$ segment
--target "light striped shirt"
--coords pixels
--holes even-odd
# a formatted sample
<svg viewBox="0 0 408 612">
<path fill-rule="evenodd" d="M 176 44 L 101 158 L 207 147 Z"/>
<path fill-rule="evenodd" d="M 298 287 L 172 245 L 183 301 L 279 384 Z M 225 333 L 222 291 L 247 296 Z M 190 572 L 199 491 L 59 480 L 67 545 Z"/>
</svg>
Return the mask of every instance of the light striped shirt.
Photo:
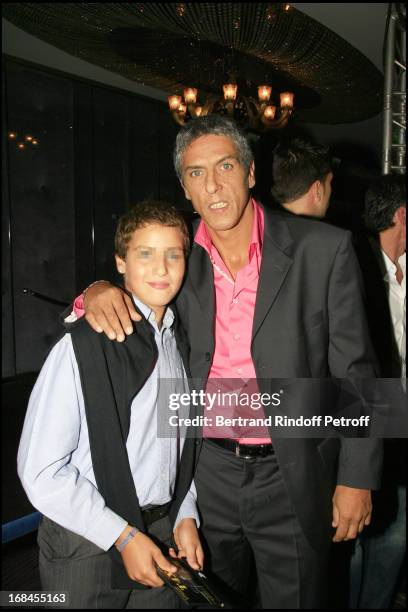
<svg viewBox="0 0 408 612">
<path fill-rule="evenodd" d="M 128 522 L 108 508 L 97 488 L 92 463 L 83 395 L 77 363 L 70 334 L 66 334 L 51 351 L 40 373 L 31 395 L 18 451 L 18 473 L 30 502 L 42 513 L 64 527 L 86 538 L 104 550 L 109 550 Z M 184 439 L 176 436 L 166 438 L 157 436 L 157 404 L 162 379 L 174 386 L 173 392 L 188 392 L 187 380 L 172 328 L 174 316 L 170 308 L 166 311 L 161 329 L 157 328 L 153 311 L 135 298 L 135 303 L 152 325 L 158 352 L 158 358 L 153 372 L 132 402 L 130 427 L 126 445 L 134 483 L 141 507 L 164 504 L 171 500 L 173 492 Z M 183 518 L 192 517 L 199 523 L 196 505 L 196 491 L 193 483 L 179 510 L 175 525 Z"/>
</svg>

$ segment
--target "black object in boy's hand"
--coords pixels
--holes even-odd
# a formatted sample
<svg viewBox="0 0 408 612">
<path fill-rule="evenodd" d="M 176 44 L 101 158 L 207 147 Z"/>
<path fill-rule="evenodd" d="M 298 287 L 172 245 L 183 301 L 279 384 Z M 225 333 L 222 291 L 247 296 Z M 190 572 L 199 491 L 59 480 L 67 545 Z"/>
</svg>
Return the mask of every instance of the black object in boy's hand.
<svg viewBox="0 0 408 612">
<path fill-rule="evenodd" d="M 208 581 L 207 577 L 200 571 L 195 570 L 189 566 L 186 560 L 167 557 L 170 563 L 177 567 L 177 571 L 172 574 L 162 570 L 156 563 L 156 570 L 158 575 L 180 598 L 186 605 L 195 606 L 206 603 L 206 607 L 222 608 L 226 607 L 225 604 L 214 591 Z"/>
</svg>

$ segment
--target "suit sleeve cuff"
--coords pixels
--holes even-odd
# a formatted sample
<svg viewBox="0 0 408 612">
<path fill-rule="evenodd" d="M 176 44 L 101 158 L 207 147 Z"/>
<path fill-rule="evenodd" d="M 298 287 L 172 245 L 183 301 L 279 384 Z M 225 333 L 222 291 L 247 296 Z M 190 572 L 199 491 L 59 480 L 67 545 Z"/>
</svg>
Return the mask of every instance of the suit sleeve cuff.
<svg viewBox="0 0 408 612">
<path fill-rule="evenodd" d="M 381 488 L 382 472 L 383 448 L 383 442 L 381 439 L 359 438 L 347 438 L 342 440 L 342 444 L 339 459 L 337 484 L 354 488 L 377 490 Z"/>
</svg>

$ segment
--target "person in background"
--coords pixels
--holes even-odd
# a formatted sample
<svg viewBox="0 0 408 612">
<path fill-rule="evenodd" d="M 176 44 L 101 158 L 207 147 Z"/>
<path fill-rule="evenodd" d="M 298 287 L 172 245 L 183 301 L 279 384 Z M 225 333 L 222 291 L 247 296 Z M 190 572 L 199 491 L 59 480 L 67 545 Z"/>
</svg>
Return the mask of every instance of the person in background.
<svg viewBox="0 0 408 612">
<path fill-rule="evenodd" d="M 375 179 L 366 192 L 364 220 L 369 235 L 368 240 L 363 237 L 356 241 L 356 249 L 363 275 L 367 298 L 366 302 L 368 319 L 372 340 L 378 359 L 382 378 L 406 378 L 406 193 L 405 178 L 401 175 L 385 175 Z M 375 498 L 376 509 L 371 527 L 357 540 L 351 564 L 351 586 L 350 607 L 364 609 L 385 609 L 390 608 L 406 550 L 406 439 L 390 439 L 385 441 L 383 483 Z"/>
<path fill-rule="evenodd" d="M 373 181 L 365 196 L 365 223 L 370 235 L 369 240 L 361 236 L 355 240 L 355 246 L 364 280 L 367 312 L 372 341 L 380 364 L 382 378 L 405 377 L 405 254 L 406 236 L 405 215 L 406 207 L 405 182 L 402 176 L 388 175 Z M 382 490 L 374 494 L 375 503 L 374 522 L 362 536 L 357 539 L 350 567 L 351 574 L 350 607 L 366 609 L 389 607 L 405 553 L 406 448 L 404 440 L 385 441 L 385 458 Z M 303 139 L 293 139 L 278 144 L 274 151 L 273 166 L 273 197 L 283 208 L 293 214 L 317 218 L 324 218 L 328 209 L 331 192 L 330 186 L 332 177 L 328 148 Z"/>
<path fill-rule="evenodd" d="M 304 139 L 298 138 L 280 142 L 275 148 L 273 158 L 273 168 L 272 172 L 273 180 L 272 194 L 274 198 L 281 206 L 292 214 L 306 216 L 321 219 L 325 217 L 329 205 L 331 193 L 331 184 L 333 176 L 328 148 Z"/>
<path fill-rule="evenodd" d="M 115 240 L 117 269 L 124 279 L 124 288 L 141 318 L 136 331 L 125 343 L 115 345 L 91 328 L 84 319 L 76 323 L 52 349 L 41 371 L 30 398 L 18 453 L 18 473 L 30 502 L 44 515 L 38 533 L 40 552 L 39 566 L 43 590 L 67 591 L 69 608 L 144 609 L 179 608 L 179 599 L 157 576 L 156 565 L 171 573 L 176 570 L 163 551 L 175 556 L 173 536 L 180 556 L 184 556 L 195 570 L 203 566 L 203 554 L 197 530 L 199 522 L 192 476 L 194 464 L 194 439 L 161 438 L 158 434 L 158 400 L 162 376 L 171 379 L 174 392 L 188 391 L 186 376 L 188 345 L 174 311 L 169 305 L 182 285 L 189 242 L 188 230 L 180 212 L 160 202 L 147 201 L 133 208 L 119 219 Z"/>
</svg>

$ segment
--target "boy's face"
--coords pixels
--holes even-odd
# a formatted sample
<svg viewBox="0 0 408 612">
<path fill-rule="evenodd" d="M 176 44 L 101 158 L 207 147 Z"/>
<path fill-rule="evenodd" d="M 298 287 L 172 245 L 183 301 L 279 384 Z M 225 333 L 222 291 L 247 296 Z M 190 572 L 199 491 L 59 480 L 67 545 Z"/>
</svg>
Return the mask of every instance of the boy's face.
<svg viewBox="0 0 408 612">
<path fill-rule="evenodd" d="M 158 224 L 150 224 L 135 230 L 128 244 L 126 257 L 125 261 L 117 255 L 115 256 L 118 272 L 124 274 L 125 287 L 144 303 L 160 315 L 164 312 L 164 307 L 172 300 L 179 290 L 183 280 L 185 269 L 184 241 L 180 229 L 176 227 L 169 227 Z"/>
</svg>

